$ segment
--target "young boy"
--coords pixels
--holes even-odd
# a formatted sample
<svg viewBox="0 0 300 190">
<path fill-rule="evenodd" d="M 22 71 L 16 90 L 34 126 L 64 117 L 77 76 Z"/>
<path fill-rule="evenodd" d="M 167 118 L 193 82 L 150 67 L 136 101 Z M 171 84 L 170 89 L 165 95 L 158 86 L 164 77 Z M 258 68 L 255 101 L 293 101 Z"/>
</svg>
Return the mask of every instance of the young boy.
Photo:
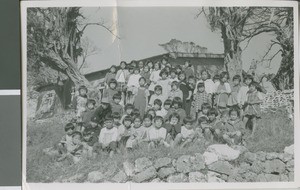
<svg viewBox="0 0 300 190">
<path fill-rule="evenodd" d="M 132 117 L 132 113 L 134 109 L 134 105 L 132 104 L 126 104 L 124 109 L 125 111 L 124 115 L 122 115 L 120 123 L 121 122 L 122 124 L 124 119 L 127 115 L 128 116 Z"/>
<path fill-rule="evenodd" d="M 166 123 L 165 126 L 164 126 L 167 131 L 166 141 L 171 147 L 175 147 L 180 142 L 181 138 L 181 124 L 179 123 L 180 119 L 180 116 L 176 111 L 169 116 L 169 123 Z"/>
<path fill-rule="evenodd" d="M 83 86 L 80 86 L 78 90 L 79 94 L 74 100 L 75 100 L 76 116 L 80 118 L 82 116 L 82 112 L 84 112 L 86 108 L 87 98 L 87 94 L 88 90 L 86 86 L 82 85 Z"/>
<path fill-rule="evenodd" d="M 123 150 L 125 148 L 126 144 L 127 141 L 131 134 L 132 122 L 132 118 L 130 116 L 126 116 L 123 120 L 122 124 L 123 125 L 118 128 L 118 149 L 121 150 L 119 149 Z"/>
<path fill-rule="evenodd" d="M 66 133 L 62 138 L 58 145 L 59 154 L 60 153 L 66 152 L 66 147 L 70 144 L 72 143 L 72 135 L 74 131 L 75 127 L 73 123 L 67 123 L 64 128 L 64 129 Z"/>
<path fill-rule="evenodd" d="M 83 138 L 82 143 L 83 141 L 83 156 L 84 154 L 87 158 L 91 158 L 93 155 L 93 147 L 96 142 L 98 142 L 98 136 L 94 135 L 94 132 L 91 130 L 84 130 L 82 134 Z"/>
<path fill-rule="evenodd" d="M 146 129 L 143 125 L 142 127 L 142 122 L 140 117 L 136 117 L 134 120 L 134 123 L 132 128 L 131 129 L 131 134 L 129 138 L 126 143 L 126 148 L 130 150 L 131 149 L 137 146 L 142 142 L 145 140 L 146 136 Z"/>
<path fill-rule="evenodd" d="M 94 116 L 97 117 L 99 125 L 103 125 L 104 120 L 107 116 L 111 115 L 112 112 L 110 102 L 109 104 L 109 99 L 104 97 L 103 96 L 101 103 L 101 105 L 96 109 L 95 114 Z"/>
<path fill-rule="evenodd" d="M 101 126 L 100 126 L 98 118 L 94 116 L 95 117 L 92 117 L 90 121 L 84 125 L 84 126 L 81 131 L 82 132 L 86 131 L 90 131 L 98 138 L 101 128 Z"/>
<path fill-rule="evenodd" d="M 87 102 L 86 106 L 86 110 L 84 111 L 82 115 L 82 119 L 83 125 L 86 125 L 91 119 L 94 115 L 95 113 L 95 109 L 96 101 L 93 99 L 88 99 Z"/>
<path fill-rule="evenodd" d="M 156 116 L 154 119 L 154 127 L 150 128 L 147 135 L 149 143 L 149 148 L 155 148 L 160 145 L 163 145 L 167 147 L 170 145 L 165 141 L 167 131 L 166 129 L 162 127 L 163 123 L 163 118 L 160 116 Z"/>
<path fill-rule="evenodd" d="M 113 102 L 111 102 L 111 107 L 112 113 L 116 112 L 120 114 L 118 115 L 123 115 L 123 107 L 124 106 L 120 105 L 121 99 L 121 93 L 116 93 L 118 94 L 114 94 L 113 97 Z"/>
<path fill-rule="evenodd" d="M 195 122 L 195 120 L 192 120 L 194 119 L 188 116 L 184 120 L 184 124 L 181 128 L 181 142 L 182 142 L 181 146 L 182 148 L 189 144 L 195 139 L 196 135 L 195 131 L 193 127 Z"/>
<path fill-rule="evenodd" d="M 104 128 L 101 129 L 99 137 L 99 142 L 94 145 L 94 149 L 96 153 L 100 153 L 100 151 L 103 151 L 108 152 L 110 157 L 112 157 L 113 156 L 115 152 L 117 147 L 118 129 L 113 126 L 113 118 L 110 116 L 109 116 L 105 118 L 104 124 Z"/>
<path fill-rule="evenodd" d="M 204 126 L 203 130 L 204 136 L 206 140 L 212 142 L 215 134 L 220 135 L 220 131 L 215 129 L 217 129 L 217 127 L 215 126 L 220 125 L 220 124 L 219 120 L 216 118 L 218 115 L 218 113 L 216 109 L 215 108 L 211 108 L 208 112 L 208 120 L 207 125 Z"/>
</svg>

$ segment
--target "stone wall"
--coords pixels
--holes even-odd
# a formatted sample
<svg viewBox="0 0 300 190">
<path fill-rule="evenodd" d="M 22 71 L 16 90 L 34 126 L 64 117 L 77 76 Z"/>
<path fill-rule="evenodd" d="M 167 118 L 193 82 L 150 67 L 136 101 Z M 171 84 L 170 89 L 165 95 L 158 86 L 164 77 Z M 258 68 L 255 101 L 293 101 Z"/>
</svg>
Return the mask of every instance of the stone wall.
<svg viewBox="0 0 300 190">
<path fill-rule="evenodd" d="M 165 157 L 152 160 L 146 157 L 138 158 L 133 162 L 125 161 L 121 169 L 108 170 L 109 173 L 104 173 L 97 171 L 93 171 L 87 174 L 77 174 L 68 179 L 63 180 L 63 182 L 133 182 L 137 183 L 148 182 L 169 182 L 173 183 L 182 182 L 280 182 L 294 181 L 294 149 L 293 145 L 285 148 L 284 152 L 280 153 L 267 153 L 262 151 L 254 153 L 248 151 L 245 147 L 237 146 L 232 148 L 226 145 L 220 144 L 216 144 L 208 147 L 204 154 L 195 153 L 194 155 L 183 155 L 176 159 Z"/>
</svg>

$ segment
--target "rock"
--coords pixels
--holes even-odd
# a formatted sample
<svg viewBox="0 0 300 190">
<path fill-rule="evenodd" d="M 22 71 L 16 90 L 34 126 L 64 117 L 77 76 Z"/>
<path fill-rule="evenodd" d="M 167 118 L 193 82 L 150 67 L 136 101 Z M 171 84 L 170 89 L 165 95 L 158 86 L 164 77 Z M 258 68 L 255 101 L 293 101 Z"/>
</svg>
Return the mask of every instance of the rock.
<svg viewBox="0 0 300 190">
<path fill-rule="evenodd" d="M 133 181 L 138 182 L 136 183 L 140 183 L 143 182 L 148 181 L 156 177 L 157 175 L 155 168 L 152 166 L 143 171 L 139 173 L 134 176 L 133 177 Z"/>
<path fill-rule="evenodd" d="M 176 170 L 179 172 L 185 173 L 189 173 L 191 171 L 191 167 L 190 156 L 186 155 L 182 155 L 184 156 L 181 156 L 177 159 L 176 164 Z"/>
<path fill-rule="evenodd" d="M 106 176 L 106 178 L 112 178 L 110 177 L 114 176 L 114 173 L 115 175 L 118 169 L 119 168 L 115 165 L 110 165 L 110 168 L 109 166 L 105 172 L 104 171 L 104 176 Z"/>
<path fill-rule="evenodd" d="M 259 182 L 267 182 L 267 180 L 264 174 L 259 174 L 256 178 L 256 180 L 254 181 Z"/>
<path fill-rule="evenodd" d="M 83 182 L 85 177 L 85 174 L 77 174 L 75 175 L 70 177 L 66 179 L 61 180 L 62 183 L 74 183 Z"/>
<path fill-rule="evenodd" d="M 279 175 L 269 174 L 265 174 L 266 181 L 269 182 L 279 182 L 280 180 L 280 179 Z"/>
<path fill-rule="evenodd" d="M 231 148 L 235 149 L 233 150 L 237 150 L 241 153 L 240 154 L 246 153 L 244 152 L 248 152 L 248 150 L 245 146 L 237 145 L 233 145 Z"/>
<path fill-rule="evenodd" d="M 294 172 L 289 172 L 288 174 L 289 182 L 294 182 Z"/>
<path fill-rule="evenodd" d="M 280 154 L 279 154 L 275 152 L 270 152 L 272 153 L 266 153 L 266 159 L 269 160 L 273 160 L 279 158 Z"/>
<path fill-rule="evenodd" d="M 228 176 L 228 180 L 226 181 L 231 182 L 243 182 L 244 180 L 241 176 L 239 172 L 240 169 L 236 168 L 232 171 L 232 174 Z"/>
<path fill-rule="evenodd" d="M 209 165 L 217 161 L 218 161 L 218 155 L 214 153 L 208 152 L 204 152 L 203 156 L 205 164 L 208 165 Z"/>
<path fill-rule="evenodd" d="M 220 178 L 221 175 L 215 172 L 208 171 L 207 174 L 207 182 L 226 182 L 224 180 Z"/>
<path fill-rule="evenodd" d="M 162 178 L 168 177 L 170 175 L 175 173 L 176 171 L 174 167 L 169 167 L 167 168 L 163 168 L 159 169 L 158 174 L 159 177 Z"/>
<path fill-rule="evenodd" d="M 206 182 L 206 176 L 200 172 L 190 172 L 189 175 L 189 182 Z"/>
<path fill-rule="evenodd" d="M 264 168 L 265 166 L 264 172 L 269 174 L 274 173 L 279 173 L 279 174 L 284 172 L 285 170 L 285 165 L 281 160 L 277 159 L 273 160 L 267 160 L 264 164 Z"/>
<path fill-rule="evenodd" d="M 171 158 L 165 157 L 163 158 L 159 158 L 155 161 L 154 166 L 157 170 L 158 169 L 164 167 L 169 167 L 167 166 L 171 165 L 172 161 Z"/>
<path fill-rule="evenodd" d="M 123 164 L 123 167 L 126 175 L 130 177 L 133 176 L 134 172 L 134 165 L 131 163 L 127 161 L 126 160 Z"/>
<path fill-rule="evenodd" d="M 112 181 L 119 183 L 122 183 L 127 181 L 127 177 L 125 173 L 126 172 L 120 171 L 112 178 Z"/>
<path fill-rule="evenodd" d="M 260 152 L 256 152 L 256 155 L 258 160 L 263 162 L 264 161 L 266 160 L 266 153 L 262 151 L 258 151 Z"/>
<path fill-rule="evenodd" d="M 284 153 L 285 153 L 289 154 L 294 155 L 294 144 L 293 144 L 289 146 L 284 148 Z"/>
<path fill-rule="evenodd" d="M 229 175 L 233 173 L 232 172 L 234 168 L 229 162 L 225 161 L 218 161 L 208 166 L 208 168 L 209 170 L 217 172 L 217 173 Z"/>
<path fill-rule="evenodd" d="M 283 182 L 288 182 L 289 180 L 288 175 L 284 174 L 280 175 L 280 181 Z"/>
<path fill-rule="evenodd" d="M 249 171 L 251 167 L 249 163 L 244 162 L 242 163 L 241 163 L 238 169 L 237 169 L 239 174 L 241 174 Z"/>
<path fill-rule="evenodd" d="M 255 182 L 257 177 L 257 174 L 252 172 L 246 172 L 248 173 L 244 173 L 243 176 L 245 179 L 245 181 L 250 182 Z"/>
<path fill-rule="evenodd" d="M 229 180 L 228 179 L 228 175 L 224 174 L 221 174 L 220 179 L 224 180 L 225 181 Z"/>
<path fill-rule="evenodd" d="M 105 176 L 102 172 L 98 171 L 93 171 L 88 174 L 87 181 L 90 182 L 94 183 L 103 181 L 105 178 Z"/>
<path fill-rule="evenodd" d="M 158 183 L 163 181 L 159 178 L 155 178 L 150 182 L 153 183 Z"/>
<path fill-rule="evenodd" d="M 172 183 L 188 182 L 188 179 L 186 175 L 182 173 L 180 173 L 178 174 L 171 175 L 167 178 L 167 182 Z"/>
<path fill-rule="evenodd" d="M 173 159 L 172 162 L 172 164 L 175 168 L 176 166 L 176 159 Z"/>
<path fill-rule="evenodd" d="M 282 154 L 280 154 L 279 157 L 280 160 L 286 163 L 287 162 L 293 159 L 294 156 L 290 154 L 284 153 Z"/>
<path fill-rule="evenodd" d="M 251 163 L 252 163 L 257 160 L 257 155 L 255 153 L 247 152 L 244 154 L 244 158 L 246 162 Z"/>
<path fill-rule="evenodd" d="M 196 152 L 195 157 L 191 157 L 190 159 L 193 172 L 194 171 L 198 171 L 204 169 L 205 167 L 204 156 L 203 158 L 202 154 L 197 153 Z"/>
<path fill-rule="evenodd" d="M 145 157 L 141 157 L 143 158 L 139 158 L 135 160 L 135 172 L 137 172 L 138 173 L 143 171 L 147 168 L 151 166 L 152 166 L 152 162 L 147 158 Z"/>
<path fill-rule="evenodd" d="M 257 161 L 253 162 L 253 163 L 250 168 L 250 172 L 251 171 L 257 174 L 261 173 L 264 169 L 264 163 L 260 161 Z"/>
<path fill-rule="evenodd" d="M 289 161 L 286 163 L 286 169 L 291 172 L 295 171 L 294 170 L 294 159 Z"/>
<path fill-rule="evenodd" d="M 206 151 L 214 153 L 217 155 L 219 160 L 225 160 L 229 161 L 234 160 L 238 158 L 240 154 L 240 152 L 239 150 L 235 150 L 227 145 L 228 144 L 214 144 L 209 146 Z"/>
</svg>

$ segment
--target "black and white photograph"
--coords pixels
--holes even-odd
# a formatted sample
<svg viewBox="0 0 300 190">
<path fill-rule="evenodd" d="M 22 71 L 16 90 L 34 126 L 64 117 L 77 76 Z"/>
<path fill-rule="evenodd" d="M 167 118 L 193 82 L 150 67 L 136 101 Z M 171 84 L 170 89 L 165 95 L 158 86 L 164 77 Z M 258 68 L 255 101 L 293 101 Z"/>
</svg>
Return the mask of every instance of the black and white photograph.
<svg viewBox="0 0 300 190">
<path fill-rule="evenodd" d="M 23 57 L 23 69 L 26 73 L 23 88 L 23 108 L 25 160 L 26 183 L 204 183 L 295 182 L 294 151 L 296 146 L 294 138 L 296 124 L 299 118 L 294 117 L 298 110 L 298 68 L 296 64 L 298 48 L 297 39 L 298 13 L 297 4 L 289 4 L 262 6 L 223 6 L 216 6 L 164 6 L 90 6 L 82 4 L 82 6 L 57 6 L 54 1 L 50 6 L 31 6 L 28 1 L 23 7 L 22 40 L 26 50 Z"/>
</svg>

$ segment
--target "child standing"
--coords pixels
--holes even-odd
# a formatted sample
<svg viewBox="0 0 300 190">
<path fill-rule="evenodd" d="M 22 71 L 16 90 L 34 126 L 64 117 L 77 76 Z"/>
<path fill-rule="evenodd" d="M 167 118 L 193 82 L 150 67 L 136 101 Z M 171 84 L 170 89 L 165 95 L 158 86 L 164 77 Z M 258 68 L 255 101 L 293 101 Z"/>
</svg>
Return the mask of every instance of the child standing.
<svg viewBox="0 0 300 190">
<path fill-rule="evenodd" d="M 161 79 L 157 81 L 157 84 L 161 86 L 162 88 L 162 94 L 163 98 L 162 102 L 168 98 L 169 94 L 171 89 L 169 84 L 170 82 L 168 76 L 168 71 L 167 73 L 166 69 L 162 69 L 164 70 L 161 70 L 160 75 Z"/>
<path fill-rule="evenodd" d="M 177 75 L 177 72 L 175 68 L 171 68 L 170 71 L 169 82 L 170 80 L 170 84 L 171 86 L 172 82 L 176 81 L 179 82 Z"/>
<path fill-rule="evenodd" d="M 233 80 L 233 83 L 231 87 L 231 93 L 228 100 L 228 105 L 229 107 L 238 106 L 238 94 L 240 90 L 241 86 L 240 84 L 241 80 L 241 79 L 240 75 L 235 75 L 232 80 Z"/>
<path fill-rule="evenodd" d="M 150 78 L 151 74 L 150 69 L 147 65 L 145 66 L 144 67 L 142 73 L 141 71 L 141 76 L 145 78 L 146 81 L 145 86 L 145 87 L 149 87 L 150 83 L 151 83 Z"/>
<path fill-rule="evenodd" d="M 75 127 L 73 123 L 67 123 L 64 128 L 66 134 L 64 135 L 58 145 L 58 149 L 60 153 L 66 152 L 65 151 L 67 146 L 72 143 L 72 135 L 74 131 Z"/>
<path fill-rule="evenodd" d="M 87 100 L 87 96 L 88 88 L 87 90 L 86 86 L 82 85 L 83 86 L 80 86 L 78 90 L 79 92 L 79 94 L 75 100 L 77 101 L 75 101 L 76 107 L 76 116 L 80 118 L 81 117 L 83 112 L 85 111 L 86 107 Z"/>
<path fill-rule="evenodd" d="M 137 108 L 140 112 L 141 117 L 144 117 L 145 112 L 147 107 L 148 101 L 149 92 L 145 86 L 146 84 L 146 79 L 143 77 L 142 76 L 139 80 L 139 85 L 137 93 L 134 100 L 134 104 L 135 108 Z"/>
<path fill-rule="evenodd" d="M 257 119 L 260 118 L 261 112 L 260 105 L 262 102 L 263 98 L 261 92 L 258 91 L 259 87 L 259 84 L 256 82 L 251 82 L 249 86 L 249 90 L 247 94 L 247 98 L 245 110 L 244 115 L 245 115 L 244 120 L 244 125 L 246 126 L 247 121 L 250 119 L 252 120 L 252 138 L 257 129 Z"/>
<path fill-rule="evenodd" d="M 205 87 L 205 91 L 209 94 L 213 94 L 214 93 L 216 89 L 215 84 L 211 78 L 211 76 L 208 71 L 209 70 L 202 70 L 201 75 L 201 80 L 197 82 L 196 87 L 200 82 L 204 83 Z M 196 93 L 197 89 L 195 89 L 194 94 Z"/>
<path fill-rule="evenodd" d="M 125 100 L 126 94 L 126 85 L 129 78 L 129 72 L 126 68 L 126 63 L 125 61 L 121 61 L 120 64 L 120 68 L 117 72 L 115 78 L 117 82 L 119 87 L 122 94 L 122 100 Z"/>
<path fill-rule="evenodd" d="M 141 77 L 139 68 L 134 68 L 134 73 L 130 75 L 127 85 L 127 92 L 128 92 L 127 96 L 128 94 L 127 101 L 125 102 L 129 103 L 133 103 L 134 97 L 135 93 L 136 95 L 137 89 L 139 86 L 139 80 Z"/>
<path fill-rule="evenodd" d="M 108 85 L 108 84 L 111 79 L 115 79 L 116 77 L 116 73 L 117 69 L 115 65 L 112 65 L 110 68 L 108 73 L 106 73 L 105 78 L 105 84 Z"/>
<path fill-rule="evenodd" d="M 124 106 L 120 105 L 121 99 L 121 93 L 116 93 L 118 94 L 114 94 L 113 97 L 113 102 L 111 103 L 111 107 L 112 113 L 116 112 L 120 114 L 121 115 L 123 115 L 123 107 Z"/>
<path fill-rule="evenodd" d="M 183 93 L 179 88 L 179 82 L 175 81 L 174 80 L 171 84 L 171 90 L 169 94 L 169 99 L 173 100 L 175 97 L 178 97 L 182 99 L 183 97 Z"/>
<path fill-rule="evenodd" d="M 188 101 L 189 101 L 192 95 L 192 94 L 189 87 L 188 83 L 186 81 L 186 77 L 184 72 L 182 72 L 178 74 L 179 80 L 180 81 L 179 86 L 180 90 L 183 92 L 182 105 L 183 109 L 186 110 L 188 109 L 187 102 Z"/>
<path fill-rule="evenodd" d="M 207 103 L 203 103 L 201 107 L 201 111 L 199 112 L 198 113 L 198 118 L 202 117 L 206 117 L 208 121 L 208 112 L 211 108 L 211 104 Z"/>
<path fill-rule="evenodd" d="M 163 145 L 166 146 L 170 146 L 165 142 L 166 134 L 167 132 L 165 128 L 162 127 L 163 123 L 163 118 L 160 116 L 156 116 L 154 119 L 154 127 L 150 128 L 147 135 L 149 143 L 149 148 L 157 148 L 155 147 Z"/>
<path fill-rule="evenodd" d="M 100 125 L 102 125 L 104 121 L 104 118 L 111 114 L 112 112 L 111 106 L 109 102 L 108 98 L 102 98 L 101 104 L 95 111 L 95 116 L 99 122 Z"/>
<path fill-rule="evenodd" d="M 110 104 L 111 103 L 113 102 L 113 96 L 118 93 L 119 93 L 119 92 L 117 88 L 117 81 L 115 79 L 111 79 L 108 83 L 108 88 L 104 90 L 103 94 L 103 98 L 108 98 Z"/>
<path fill-rule="evenodd" d="M 206 103 L 210 105 L 211 105 L 211 94 L 209 94 L 205 91 L 205 87 L 204 83 L 198 83 L 197 87 L 197 91 L 195 95 L 194 93 L 194 100 L 192 104 L 193 105 L 192 109 L 193 111 L 191 112 L 195 113 L 195 115 L 191 114 L 192 117 L 193 115 L 195 119 L 199 117 L 201 110 L 203 104 Z"/>
<path fill-rule="evenodd" d="M 94 99 L 88 99 L 86 106 L 86 109 L 84 113 L 83 111 L 82 118 L 83 125 L 87 124 L 91 119 L 93 117 L 94 117 L 95 112 L 95 108 L 96 102 Z M 80 129 L 79 131 L 81 131 Z"/>
<path fill-rule="evenodd" d="M 247 94 L 249 90 L 249 86 L 253 81 L 253 76 L 251 75 L 246 75 L 246 77 L 244 79 L 244 85 L 242 85 L 239 92 L 237 96 L 238 103 L 240 107 L 244 109 L 245 107 L 245 103 L 247 100 Z"/>
<path fill-rule="evenodd" d="M 220 84 L 217 88 L 216 95 L 217 93 L 216 100 L 216 105 L 217 107 L 220 111 L 222 113 L 226 110 L 228 101 L 228 98 L 231 92 L 230 86 L 228 82 L 227 83 L 228 78 L 228 74 L 227 72 L 223 72 L 220 74 L 221 82 L 220 80 Z"/>
<path fill-rule="evenodd" d="M 154 89 L 157 84 L 157 83 L 160 78 L 161 66 L 160 62 L 155 62 L 154 66 L 154 70 L 152 72 L 150 76 L 150 79 L 151 83 L 149 87 L 150 95 L 152 95 L 153 94 L 155 89 Z"/>
<path fill-rule="evenodd" d="M 189 78 L 190 76 L 194 76 L 194 69 L 193 69 L 190 61 L 189 60 L 185 61 L 185 62 L 184 66 L 186 78 Z"/>
</svg>

